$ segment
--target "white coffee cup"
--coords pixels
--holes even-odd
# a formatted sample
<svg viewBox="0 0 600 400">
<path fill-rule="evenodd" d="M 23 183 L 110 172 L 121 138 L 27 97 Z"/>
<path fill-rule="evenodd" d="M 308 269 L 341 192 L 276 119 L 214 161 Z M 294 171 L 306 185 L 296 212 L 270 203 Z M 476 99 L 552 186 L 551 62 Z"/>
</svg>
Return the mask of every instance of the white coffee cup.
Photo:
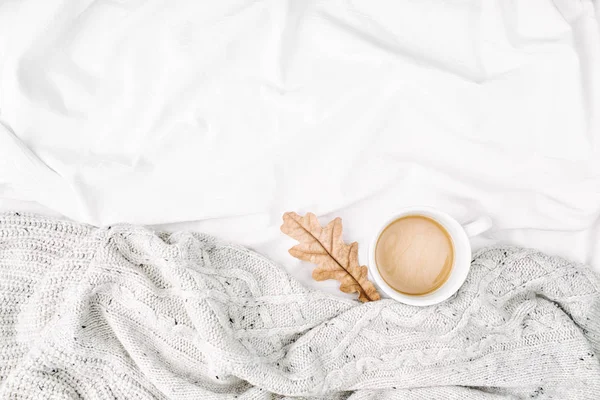
<svg viewBox="0 0 600 400">
<path fill-rule="evenodd" d="M 451 216 L 439 210 L 428 207 L 409 207 L 401 210 L 383 223 L 371 243 L 369 250 L 370 265 L 369 275 L 383 295 L 403 303 L 416 306 L 426 306 L 440 303 L 456 293 L 465 281 L 470 269 L 472 255 L 469 237 L 474 237 L 486 231 L 493 225 L 489 217 L 482 217 L 464 226 L 459 223 Z M 380 275 L 375 259 L 375 249 L 379 238 L 385 228 L 394 221 L 402 217 L 416 215 L 423 216 L 433 219 L 444 227 L 450 236 L 454 247 L 454 261 L 450 275 L 445 283 L 436 290 L 425 295 L 408 295 L 400 293 L 388 285 Z"/>
</svg>

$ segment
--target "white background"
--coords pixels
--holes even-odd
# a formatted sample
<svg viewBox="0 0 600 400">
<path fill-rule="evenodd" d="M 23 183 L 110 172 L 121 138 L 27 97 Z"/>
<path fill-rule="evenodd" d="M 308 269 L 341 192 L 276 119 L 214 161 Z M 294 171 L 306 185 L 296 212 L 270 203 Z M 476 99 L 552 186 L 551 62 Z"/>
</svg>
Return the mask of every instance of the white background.
<svg viewBox="0 0 600 400">
<path fill-rule="evenodd" d="M 475 241 L 475 247 L 499 243 L 534 247 L 600 268 L 600 5 L 592 1 L 357 0 L 339 1 L 38 1 L 0 2 L 0 207 L 5 210 L 32 210 L 98 225 L 126 222 L 157 225 L 162 229 L 195 229 L 250 246 L 283 264 L 291 273 L 310 285 L 335 292 L 336 282 L 312 283 L 309 267 L 291 258 L 285 251 L 294 243 L 278 231 L 283 211 L 315 212 L 326 222 L 336 216 L 344 218 L 345 239 L 361 244 L 361 262 L 367 263 L 366 247 L 378 222 L 408 204 L 436 206 L 464 222 L 488 214 L 496 223 L 492 231 Z"/>
</svg>

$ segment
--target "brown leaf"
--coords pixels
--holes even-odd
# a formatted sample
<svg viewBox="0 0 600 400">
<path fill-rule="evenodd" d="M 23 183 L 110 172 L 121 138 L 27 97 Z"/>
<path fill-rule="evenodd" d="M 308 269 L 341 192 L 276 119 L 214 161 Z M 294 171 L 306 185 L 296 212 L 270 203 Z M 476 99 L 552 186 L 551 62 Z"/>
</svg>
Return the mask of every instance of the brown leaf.
<svg viewBox="0 0 600 400">
<path fill-rule="evenodd" d="M 296 258 L 313 263 L 317 265 L 312 274 L 313 278 L 318 281 L 333 279 L 340 281 L 340 291 L 347 293 L 359 292 L 359 300 L 364 302 L 379 300 L 380 296 L 372 282 L 368 281 L 368 270 L 366 266 L 360 266 L 358 259 L 358 245 L 355 241 L 349 245 L 342 241 L 342 222 L 340 218 L 336 218 L 323 228 L 319 223 L 316 216 L 312 213 L 307 213 L 303 218 L 294 212 L 288 212 L 283 215 L 283 224 L 280 231 L 300 242 L 290 249 L 289 253 Z"/>
</svg>

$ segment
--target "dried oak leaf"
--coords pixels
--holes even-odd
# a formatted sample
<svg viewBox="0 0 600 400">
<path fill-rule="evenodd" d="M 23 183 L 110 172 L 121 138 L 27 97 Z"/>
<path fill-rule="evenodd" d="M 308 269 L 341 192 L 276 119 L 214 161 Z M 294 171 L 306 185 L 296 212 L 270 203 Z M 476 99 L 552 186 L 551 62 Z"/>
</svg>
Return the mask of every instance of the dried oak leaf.
<svg viewBox="0 0 600 400">
<path fill-rule="evenodd" d="M 358 259 L 358 244 L 355 242 L 348 245 L 342 241 L 342 222 L 340 218 L 336 218 L 323 228 L 319 223 L 316 216 L 311 212 L 302 217 L 294 212 L 287 212 L 283 216 L 282 232 L 300 242 L 299 244 L 291 248 L 289 252 L 293 257 L 316 264 L 318 266 L 313 270 L 312 277 L 317 281 L 332 279 L 340 281 L 340 291 L 347 293 L 353 293 L 358 292 L 360 301 L 364 302 L 379 300 L 380 296 L 372 282 L 368 281 L 368 270 L 366 266 L 360 266 Z"/>
</svg>

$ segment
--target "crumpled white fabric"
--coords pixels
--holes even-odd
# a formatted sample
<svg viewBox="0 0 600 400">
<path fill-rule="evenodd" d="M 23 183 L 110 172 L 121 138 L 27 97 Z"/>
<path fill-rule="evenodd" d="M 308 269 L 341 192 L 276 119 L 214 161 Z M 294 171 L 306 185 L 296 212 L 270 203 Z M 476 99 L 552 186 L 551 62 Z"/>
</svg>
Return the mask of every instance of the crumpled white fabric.
<svg viewBox="0 0 600 400">
<path fill-rule="evenodd" d="M 471 272 L 461 290 L 446 302 L 428 307 L 413 307 L 389 299 L 362 304 L 304 288 L 272 262 L 247 249 L 222 243 L 206 235 L 185 232 L 157 234 L 139 226 L 119 225 L 98 229 L 89 226 L 15 212 L 0 215 L 0 399 L 26 399 L 287 400 L 404 400 L 597 399 L 600 386 L 600 276 L 584 266 L 527 249 L 500 247 L 478 251 L 474 256 Z"/>
<path fill-rule="evenodd" d="M 600 148 L 600 8 L 596 1 L 540 0 L 521 2 L 465 0 L 341 1 L 118 1 L 27 0 L 0 3 L 0 194 L 6 206 L 38 204 L 48 211 L 96 225 L 123 222 L 161 225 L 187 221 L 186 228 L 199 229 L 251 246 L 295 269 L 284 249 L 290 245 L 277 230 L 283 210 L 312 211 L 326 219 L 336 214 L 344 218 L 347 239 L 367 244 L 377 222 L 404 206 L 420 204 L 439 207 L 465 222 L 484 214 L 493 218 L 496 228 L 475 244 L 508 243 L 534 247 L 600 267 Z"/>
</svg>

